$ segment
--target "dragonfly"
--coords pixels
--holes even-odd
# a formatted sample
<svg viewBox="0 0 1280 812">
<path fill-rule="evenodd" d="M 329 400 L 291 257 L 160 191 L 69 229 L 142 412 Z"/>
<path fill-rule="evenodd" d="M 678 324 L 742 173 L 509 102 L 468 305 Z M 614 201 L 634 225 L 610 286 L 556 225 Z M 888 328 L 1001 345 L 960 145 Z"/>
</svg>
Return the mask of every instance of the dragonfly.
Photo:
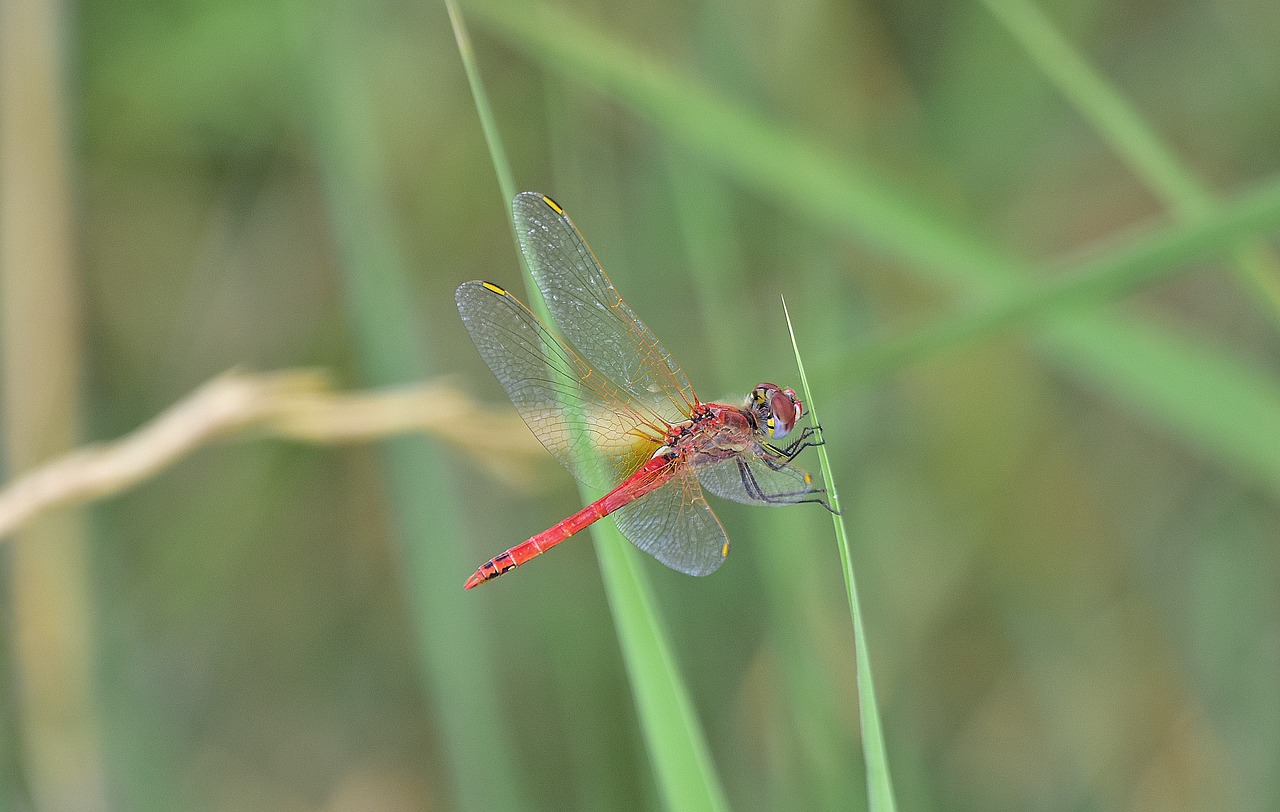
<svg viewBox="0 0 1280 812">
<path fill-rule="evenodd" d="M 485 562 L 464 584 L 469 590 L 530 561 L 608 515 L 628 541 L 672 569 L 700 577 L 716 571 L 729 553 L 729 540 L 704 493 L 756 506 L 819 503 L 831 510 L 810 474 L 791 463 L 801 451 L 822 443 L 819 427 L 811 425 L 792 435 L 806 408 L 793 390 L 760 382 L 740 405 L 701 402 L 678 363 L 620 296 L 589 247 L 561 206 L 545 195 L 525 191 L 514 198 L 512 207 L 519 243 L 551 317 L 563 334 L 555 333 L 509 291 L 488 281 L 461 283 L 454 296 L 463 322 L 480 354 L 533 434 L 581 482 L 606 494 L 578 512 Z"/>
</svg>

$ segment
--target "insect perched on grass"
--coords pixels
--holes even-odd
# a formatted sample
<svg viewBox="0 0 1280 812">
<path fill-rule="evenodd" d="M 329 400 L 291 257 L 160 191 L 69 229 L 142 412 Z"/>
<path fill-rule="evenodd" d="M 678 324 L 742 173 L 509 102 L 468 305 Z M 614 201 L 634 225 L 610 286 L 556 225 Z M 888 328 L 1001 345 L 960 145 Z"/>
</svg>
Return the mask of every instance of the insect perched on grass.
<svg viewBox="0 0 1280 812">
<path fill-rule="evenodd" d="M 565 338 L 553 334 L 524 304 L 495 283 L 472 281 L 457 288 L 456 304 L 475 345 L 529 427 L 556 459 L 581 481 L 609 492 L 577 513 L 485 562 L 465 583 L 467 589 L 502 575 L 610 514 L 624 537 L 669 567 L 691 575 L 705 576 L 718 568 L 728 554 L 729 542 L 703 491 L 743 503 L 773 505 L 816 502 L 829 508 L 808 473 L 790 464 L 801 451 L 819 443 L 816 427 L 807 427 L 783 447 L 774 443 L 789 436 L 806 411 L 794 392 L 769 383 L 757 384 L 741 406 L 701 402 L 673 357 L 623 301 L 563 209 L 547 196 L 526 192 L 515 197 L 513 208 L 520 244 L 550 312 Z"/>
</svg>

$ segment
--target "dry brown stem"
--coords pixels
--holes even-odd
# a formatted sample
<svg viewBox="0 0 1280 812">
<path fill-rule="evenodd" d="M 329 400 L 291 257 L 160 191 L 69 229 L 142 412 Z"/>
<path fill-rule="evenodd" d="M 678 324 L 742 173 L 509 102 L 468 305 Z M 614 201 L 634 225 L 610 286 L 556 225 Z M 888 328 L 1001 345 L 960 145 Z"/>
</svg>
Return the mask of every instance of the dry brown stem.
<svg viewBox="0 0 1280 812">
<path fill-rule="evenodd" d="M 534 461 L 545 452 L 513 412 L 483 408 L 457 389 L 442 381 L 374 392 L 333 393 L 324 374 L 313 369 L 259 374 L 231 371 L 213 379 L 136 431 L 112 443 L 82 447 L 18 477 L 0 491 L 0 540 L 9 536 L 33 518 L 56 507 L 84 503 L 119 493 L 159 472 L 191 452 L 212 442 L 255 433 L 321 444 L 367 442 L 405 433 L 422 432 L 447 440 L 481 461 L 494 475 L 510 484 L 528 486 Z"/>
</svg>

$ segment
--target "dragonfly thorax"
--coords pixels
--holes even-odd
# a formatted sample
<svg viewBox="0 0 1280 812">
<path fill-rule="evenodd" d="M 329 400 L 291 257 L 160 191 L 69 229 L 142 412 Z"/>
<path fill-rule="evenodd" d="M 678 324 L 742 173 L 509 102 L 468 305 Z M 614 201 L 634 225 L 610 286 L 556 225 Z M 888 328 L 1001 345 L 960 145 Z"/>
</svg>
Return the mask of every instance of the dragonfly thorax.
<svg viewBox="0 0 1280 812">
<path fill-rule="evenodd" d="M 739 453 L 755 445 L 754 435 L 759 432 L 755 416 L 747 410 L 730 405 L 710 403 L 699 403 L 694 408 L 689 419 L 669 426 L 664 443 L 653 456 L 684 457 L 702 464 Z"/>
</svg>

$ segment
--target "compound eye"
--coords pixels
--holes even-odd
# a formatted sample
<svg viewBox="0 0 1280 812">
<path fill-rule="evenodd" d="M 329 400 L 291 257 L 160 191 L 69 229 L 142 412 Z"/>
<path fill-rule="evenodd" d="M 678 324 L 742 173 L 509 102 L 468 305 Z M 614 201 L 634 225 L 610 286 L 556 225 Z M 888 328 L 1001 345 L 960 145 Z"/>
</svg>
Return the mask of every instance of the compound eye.
<svg viewBox="0 0 1280 812">
<path fill-rule="evenodd" d="M 781 439 L 790 433 L 802 412 L 799 402 L 794 397 L 794 393 L 789 391 L 780 391 L 775 389 L 770 398 L 769 405 L 770 417 L 767 422 L 767 426 L 770 436 L 774 439 Z"/>
<path fill-rule="evenodd" d="M 786 389 L 782 392 L 792 403 L 794 408 L 795 418 L 796 422 L 804 416 L 804 406 L 796 394 L 793 389 Z"/>
</svg>

